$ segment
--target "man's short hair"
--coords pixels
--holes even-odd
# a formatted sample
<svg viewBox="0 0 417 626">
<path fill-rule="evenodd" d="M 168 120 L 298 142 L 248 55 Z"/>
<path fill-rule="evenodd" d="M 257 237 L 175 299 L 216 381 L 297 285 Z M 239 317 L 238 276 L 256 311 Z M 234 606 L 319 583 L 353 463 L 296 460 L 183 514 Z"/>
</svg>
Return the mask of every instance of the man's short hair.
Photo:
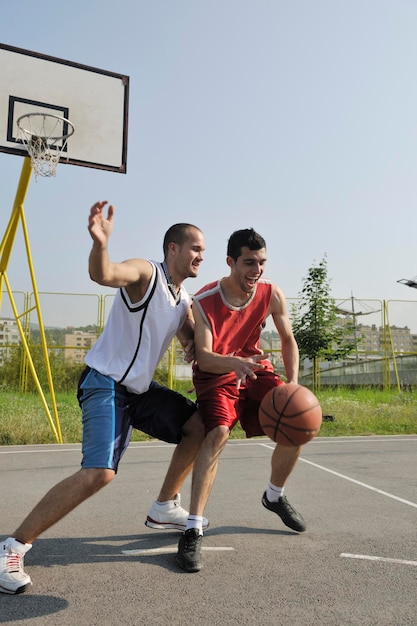
<svg viewBox="0 0 417 626">
<path fill-rule="evenodd" d="M 168 247 L 170 243 L 176 243 L 181 247 L 188 238 L 190 234 L 190 229 L 195 229 L 201 232 L 199 228 L 191 224 L 187 223 L 179 223 L 171 226 L 165 234 L 163 242 L 163 248 L 164 258 L 166 258 L 168 253 Z"/>
<path fill-rule="evenodd" d="M 227 256 L 231 257 L 235 262 L 242 255 L 242 247 L 246 247 L 252 250 L 258 250 L 262 248 L 266 248 L 266 243 L 262 236 L 252 228 L 235 231 L 229 238 L 227 249 Z"/>
</svg>

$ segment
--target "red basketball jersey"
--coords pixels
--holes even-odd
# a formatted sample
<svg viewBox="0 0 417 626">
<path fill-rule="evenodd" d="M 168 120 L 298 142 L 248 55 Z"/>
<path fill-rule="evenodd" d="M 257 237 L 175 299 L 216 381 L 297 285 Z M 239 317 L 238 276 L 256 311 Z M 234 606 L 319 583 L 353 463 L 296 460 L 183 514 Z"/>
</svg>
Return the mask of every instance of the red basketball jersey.
<svg viewBox="0 0 417 626">
<path fill-rule="evenodd" d="M 206 285 L 194 296 L 194 300 L 199 308 L 203 318 L 210 329 L 213 337 L 213 352 L 223 355 L 245 357 L 262 354 L 260 346 L 260 335 L 269 309 L 272 291 L 271 282 L 265 279 L 259 279 L 254 292 L 248 302 L 240 307 L 231 306 L 225 299 L 219 281 Z M 234 372 L 224 375 L 211 374 L 200 372 L 197 363 L 194 368 L 194 380 L 198 392 L 200 385 L 204 387 L 211 387 L 226 383 L 226 379 L 237 380 Z M 272 372 L 272 366 L 268 360 L 259 362 Z M 213 384 L 213 379 L 209 382 L 208 378 L 218 378 L 217 384 Z"/>
</svg>

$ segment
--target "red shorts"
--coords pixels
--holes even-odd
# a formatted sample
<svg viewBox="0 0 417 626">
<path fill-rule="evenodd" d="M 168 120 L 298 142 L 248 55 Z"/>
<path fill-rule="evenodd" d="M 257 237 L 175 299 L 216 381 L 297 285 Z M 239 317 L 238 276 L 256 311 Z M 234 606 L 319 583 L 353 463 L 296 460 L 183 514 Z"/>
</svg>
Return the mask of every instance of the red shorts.
<svg viewBox="0 0 417 626">
<path fill-rule="evenodd" d="M 231 431 L 239 420 L 247 438 L 265 435 L 259 423 L 258 412 L 262 399 L 271 388 L 284 384 L 278 375 L 270 371 L 256 371 L 257 376 L 255 380 L 247 379 L 246 384 L 237 390 L 235 381 L 211 389 L 208 393 L 198 397 L 198 408 L 204 422 L 206 433 L 220 425 L 225 425 Z"/>
</svg>

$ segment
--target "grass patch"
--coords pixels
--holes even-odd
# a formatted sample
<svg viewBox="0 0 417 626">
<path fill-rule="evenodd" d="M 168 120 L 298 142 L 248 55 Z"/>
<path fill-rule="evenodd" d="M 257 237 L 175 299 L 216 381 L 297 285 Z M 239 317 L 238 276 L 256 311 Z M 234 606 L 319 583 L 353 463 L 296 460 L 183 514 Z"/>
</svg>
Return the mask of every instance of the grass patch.
<svg viewBox="0 0 417 626">
<path fill-rule="evenodd" d="M 371 389 L 360 389 L 354 390 L 338 389 L 336 390 L 324 390 L 317 394 L 323 410 L 323 414 L 333 416 L 335 421 L 324 421 L 318 436 L 386 435 L 417 434 L 417 391 L 399 393 L 395 390 L 382 391 Z M 2 390 L 0 397 L 0 445 L 16 445 L 57 443 L 53 433 L 40 398 L 37 394 L 24 394 Z M 75 393 L 56 393 L 57 408 L 64 443 L 81 443 L 81 412 L 78 405 Z M 195 395 L 186 393 L 193 385 L 188 382 L 178 384 L 178 391 L 195 400 Z M 135 430 L 131 441 L 145 441 L 151 438 Z M 231 437 L 237 439 L 245 437 L 242 430 L 238 424 L 232 432 Z"/>
<path fill-rule="evenodd" d="M 323 415 L 334 415 L 335 422 L 323 422 L 319 436 L 368 435 L 416 434 L 417 430 L 417 395 L 415 391 L 409 392 L 400 392 L 392 390 L 382 391 L 364 388 L 355 390 L 338 389 L 333 391 L 327 390 L 317 394 L 323 409 Z"/>
</svg>

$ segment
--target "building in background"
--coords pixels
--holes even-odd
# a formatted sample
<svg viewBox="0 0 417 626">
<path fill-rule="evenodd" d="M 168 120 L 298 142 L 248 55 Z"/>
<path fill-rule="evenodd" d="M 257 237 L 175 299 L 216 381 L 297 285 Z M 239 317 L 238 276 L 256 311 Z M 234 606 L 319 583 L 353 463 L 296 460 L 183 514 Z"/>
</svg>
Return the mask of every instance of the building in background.
<svg viewBox="0 0 417 626">
<path fill-rule="evenodd" d="M 366 361 L 375 359 L 379 359 L 387 353 L 394 353 L 398 355 L 417 354 L 417 335 L 412 333 L 408 327 L 388 326 L 385 330 L 382 326 L 357 324 L 355 327 L 355 336 L 358 341 L 357 349 L 353 350 L 351 354 L 344 360 L 347 362 L 355 360 Z M 274 331 L 264 331 L 261 336 L 261 348 L 266 352 L 270 352 L 272 361 L 276 369 L 279 371 L 283 368 L 281 353 L 281 343 L 278 333 Z M 338 321 L 341 326 L 345 326 L 353 321 L 345 318 L 338 318 Z"/>
<path fill-rule="evenodd" d="M 64 336 L 64 355 L 65 361 L 74 364 L 81 364 L 84 362 L 84 358 L 86 354 L 96 342 L 98 337 L 96 333 L 83 331 L 74 329 L 71 333 L 66 333 Z"/>
<path fill-rule="evenodd" d="M 14 346 L 19 345 L 20 341 L 20 336 L 16 320 L 8 318 L 0 318 L 0 366 L 2 366 L 6 360 L 10 357 Z"/>
</svg>

